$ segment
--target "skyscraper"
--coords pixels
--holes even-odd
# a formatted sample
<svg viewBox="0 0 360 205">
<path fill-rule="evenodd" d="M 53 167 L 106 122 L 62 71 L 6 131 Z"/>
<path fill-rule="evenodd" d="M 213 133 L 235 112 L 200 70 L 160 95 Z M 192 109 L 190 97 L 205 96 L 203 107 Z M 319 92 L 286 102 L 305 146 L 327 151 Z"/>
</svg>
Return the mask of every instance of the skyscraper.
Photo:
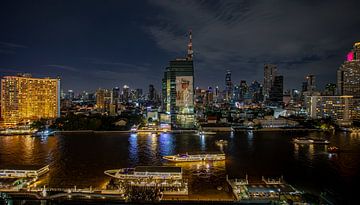
<svg viewBox="0 0 360 205">
<path fill-rule="evenodd" d="M 337 84 L 338 94 L 343 95 L 351 95 L 359 99 L 360 95 L 360 42 L 354 44 L 352 51 L 348 53 L 347 58 L 347 59 L 340 67 L 337 72 Z"/>
<path fill-rule="evenodd" d="M 225 80 L 225 91 L 226 95 L 225 97 L 228 102 L 232 99 L 233 90 L 233 86 L 231 78 L 231 71 L 229 70 L 226 71 Z"/>
<path fill-rule="evenodd" d="M 165 112 L 171 115 L 171 122 L 173 126 L 181 128 L 192 128 L 194 125 L 194 74 L 193 59 L 192 42 L 191 31 L 189 35 L 189 40 L 187 56 L 186 58 L 180 58 L 173 60 L 169 62 L 169 66 L 164 73 L 163 84 L 163 108 Z"/>
<path fill-rule="evenodd" d="M 308 91 L 312 92 L 316 90 L 315 79 L 315 75 L 310 74 L 306 76 L 307 87 L 306 91 Z"/>
<path fill-rule="evenodd" d="M 42 78 L 34 78 L 29 74 L 20 74 L 17 76 L 6 76 L 1 79 L 1 113 L 5 124 L 14 124 L 36 120 L 42 118 L 55 118 L 60 117 L 60 79 Z"/>
<path fill-rule="evenodd" d="M 271 89 L 273 85 L 275 80 L 275 76 L 277 75 L 277 66 L 272 64 L 265 64 L 264 67 L 264 76 L 263 91 L 264 99 L 265 99 L 269 98 L 269 94 Z"/>
<path fill-rule="evenodd" d="M 273 85 L 271 88 L 269 95 L 269 101 L 274 104 L 278 104 L 278 105 L 282 103 L 283 101 L 283 76 L 275 76 L 274 80 Z"/>
<path fill-rule="evenodd" d="M 155 90 L 154 85 L 150 84 L 149 87 L 148 100 L 153 102 L 155 99 Z"/>
</svg>

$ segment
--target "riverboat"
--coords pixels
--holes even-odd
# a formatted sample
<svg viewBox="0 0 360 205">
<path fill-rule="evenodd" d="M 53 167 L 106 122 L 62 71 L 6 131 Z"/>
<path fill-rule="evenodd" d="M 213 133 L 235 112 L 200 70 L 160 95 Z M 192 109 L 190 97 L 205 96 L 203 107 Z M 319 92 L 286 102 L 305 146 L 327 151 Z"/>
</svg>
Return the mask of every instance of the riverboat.
<svg viewBox="0 0 360 205">
<path fill-rule="evenodd" d="M 225 160 L 225 154 L 220 153 L 218 154 L 189 154 L 185 153 L 187 154 L 180 154 L 167 156 L 163 156 L 163 159 L 165 159 L 172 162 L 188 162 L 205 161 L 218 161 Z"/>
<path fill-rule="evenodd" d="M 314 141 L 312 139 L 306 138 L 296 138 L 292 141 L 295 143 L 300 144 L 312 144 Z"/>
<path fill-rule="evenodd" d="M 152 179 L 182 179 L 182 169 L 181 167 L 169 166 L 138 166 L 134 168 L 125 168 L 113 170 L 108 170 L 104 172 L 107 175 L 114 178 L 121 179 L 147 179 L 145 178 Z"/>
<path fill-rule="evenodd" d="M 36 167 L 28 169 L 23 169 L 25 168 L 19 169 L 1 169 L 0 172 L 0 178 L 25 178 L 34 177 L 38 177 L 46 173 L 50 170 L 49 167 L 49 165 L 47 165 L 43 167 Z"/>
</svg>

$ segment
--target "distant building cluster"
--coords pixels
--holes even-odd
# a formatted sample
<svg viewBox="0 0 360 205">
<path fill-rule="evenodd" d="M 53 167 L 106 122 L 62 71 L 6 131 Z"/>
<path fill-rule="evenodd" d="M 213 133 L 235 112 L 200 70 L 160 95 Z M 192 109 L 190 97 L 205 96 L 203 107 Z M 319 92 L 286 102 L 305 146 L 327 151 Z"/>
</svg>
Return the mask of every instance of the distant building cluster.
<svg viewBox="0 0 360 205">
<path fill-rule="evenodd" d="M 38 119 L 54 119 L 70 113 L 87 115 L 96 114 L 115 116 L 135 108 L 141 110 L 149 124 L 176 129 L 193 129 L 198 123 L 217 124 L 255 125 L 260 124 L 266 127 L 273 127 L 295 125 L 289 121 L 277 119 L 280 117 L 297 116 L 315 119 L 322 118 L 330 118 L 345 126 L 351 125 L 352 120 L 360 120 L 360 43 L 355 43 L 352 50 L 347 54 L 347 58 L 337 71 L 337 83 L 327 83 L 324 89 L 319 89 L 316 85 L 316 74 L 310 74 L 306 75 L 300 89 L 284 90 L 284 76 L 279 74 L 278 66 L 274 64 L 264 64 L 264 71 L 263 82 L 242 80 L 235 82 L 230 69 L 226 70 L 223 87 L 216 85 L 205 88 L 195 87 L 192 36 L 190 31 L 186 57 L 178 58 L 170 61 L 164 72 L 160 91 L 156 90 L 154 85 L 150 84 L 145 92 L 141 89 L 132 89 L 127 85 L 111 88 L 99 88 L 94 92 L 83 92 L 76 95 L 73 90 L 64 91 L 60 86 L 60 78 L 35 78 L 28 74 L 20 74 L 16 76 L 4 76 L 1 80 L 1 124 L 8 126 L 20 124 L 26 124 Z"/>
</svg>

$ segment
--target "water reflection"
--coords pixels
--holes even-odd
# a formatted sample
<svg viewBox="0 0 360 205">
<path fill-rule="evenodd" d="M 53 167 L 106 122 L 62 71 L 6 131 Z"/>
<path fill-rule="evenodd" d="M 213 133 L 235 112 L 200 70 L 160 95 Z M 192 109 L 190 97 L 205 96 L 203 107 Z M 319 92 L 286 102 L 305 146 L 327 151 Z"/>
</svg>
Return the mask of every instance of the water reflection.
<svg viewBox="0 0 360 205">
<path fill-rule="evenodd" d="M 132 133 L 131 135 L 130 133 L 129 142 L 129 149 L 128 147 L 129 153 L 129 159 L 132 164 L 135 165 L 138 163 L 138 146 L 137 139 L 138 137 L 136 133 Z"/>
<path fill-rule="evenodd" d="M 252 130 L 248 130 L 247 133 L 247 138 L 248 140 L 247 141 L 250 149 L 252 149 L 253 145 L 253 131 Z"/>
<path fill-rule="evenodd" d="M 200 139 L 200 147 L 201 151 L 205 151 L 206 147 L 205 135 L 201 134 L 199 135 Z"/>
<path fill-rule="evenodd" d="M 161 133 L 159 137 L 159 151 L 161 156 L 172 155 L 174 150 L 173 137 L 168 133 Z"/>
</svg>

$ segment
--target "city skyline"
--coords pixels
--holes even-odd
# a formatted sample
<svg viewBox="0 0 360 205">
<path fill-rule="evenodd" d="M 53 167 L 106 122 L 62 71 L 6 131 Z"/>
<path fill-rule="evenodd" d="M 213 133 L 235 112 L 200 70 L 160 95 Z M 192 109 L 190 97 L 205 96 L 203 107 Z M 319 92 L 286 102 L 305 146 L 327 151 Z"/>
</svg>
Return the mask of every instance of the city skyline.
<svg viewBox="0 0 360 205">
<path fill-rule="evenodd" d="M 81 1 L 72 2 L 66 1 L 29 3 L 25 1 L 1 2 L 0 23 L 4 26 L 0 35 L 0 71 L 2 75 L 14 75 L 20 72 L 32 73 L 36 77 L 60 77 L 64 90 L 73 89 L 77 94 L 83 90 L 94 91 L 100 87 L 110 88 L 127 84 L 132 88 L 145 88 L 152 83 L 160 91 L 162 74 L 169 60 L 186 55 L 186 36 L 190 28 L 193 32 L 194 66 L 196 82 L 195 87 L 219 86 L 225 88 L 224 81 L 226 70 L 231 70 L 233 83 L 238 84 L 241 80 L 262 82 L 264 64 L 270 63 L 278 66 L 279 75 L 284 75 L 284 89 L 299 88 L 309 72 L 317 76 L 317 87 L 322 90 L 327 83 L 336 83 L 336 71 L 346 59 L 346 54 L 351 50 L 353 43 L 359 41 L 360 28 L 356 27 L 356 23 L 360 18 L 356 13 L 359 2 L 354 1 L 340 2 L 290 2 L 280 1 L 276 3 L 239 1 L 197 2 L 186 3 L 175 1 L 150 1 L 126 2 L 108 1 L 104 3 Z M 347 15 L 338 15 L 337 9 L 347 9 Z"/>
</svg>

